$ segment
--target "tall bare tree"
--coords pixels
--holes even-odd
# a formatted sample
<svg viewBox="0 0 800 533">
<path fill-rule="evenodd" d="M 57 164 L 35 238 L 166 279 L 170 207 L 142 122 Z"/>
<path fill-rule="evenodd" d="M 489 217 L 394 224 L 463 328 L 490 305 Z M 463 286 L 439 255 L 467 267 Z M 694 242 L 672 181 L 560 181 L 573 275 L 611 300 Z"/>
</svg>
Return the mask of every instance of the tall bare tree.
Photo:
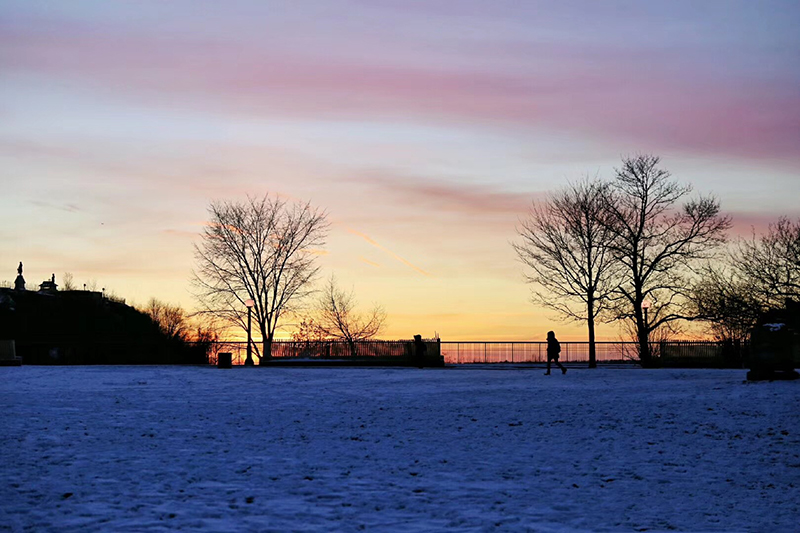
<svg viewBox="0 0 800 533">
<path fill-rule="evenodd" d="M 315 260 L 319 250 L 324 245 L 329 226 L 325 213 L 306 203 L 290 203 L 278 197 L 267 195 L 261 198 L 248 197 L 245 202 L 214 202 L 209 206 L 210 221 L 204 231 L 201 244 L 195 247 L 196 267 L 193 279 L 201 313 L 213 315 L 232 325 L 247 329 L 247 300 L 253 300 L 253 320 L 262 338 L 262 349 L 255 352 L 260 362 L 271 356 L 273 339 L 282 317 L 310 292 L 310 283 L 319 271 Z"/>
<path fill-rule="evenodd" d="M 651 154 L 624 158 L 605 197 L 606 223 L 615 235 L 612 245 L 613 252 L 622 269 L 616 302 L 613 312 L 614 318 L 632 321 L 635 325 L 640 357 L 643 364 L 652 364 L 649 336 L 651 332 L 673 321 L 694 318 L 687 300 L 691 283 L 689 277 L 696 260 L 708 258 L 715 248 L 725 240 L 730 218 L 720 215 L 719 202 L 711 196 L 687 200 L 682 206 L 675 205 L 692 190 L 691 186 L 678 184 L 666 169 L 660 168 L 660 158 Z M 646 301 L 651 304 L 648 314 L 642 304 Z"/>
<path fill-rule="evenodd" d="M 742 280 L 750 284 L 750 288 L 766 308 L 781 308 L 787 299 L 800 300 L 800 219 L 794 222 L 782 216 L 776 223 L 770 224 L 766 234 L 758 236 L 753 235 L 751 239 L 742 241 L 732 254 L 732 263 Z"/>
<path fill-rule="evenodd" d="M 331 276 L 321 294 L 317 311 L 317 320 L 316 327 L 328 337 L 345 341 L 351 351 L 351 355 L 356 356 L 356 342 L 373 338 L 380 333 L 384 326 L 386 318 L 386 314 L 382 307 L 375 305 L 369 312 L 361 313 L 356 310 L 357 303 L 352 291 L 348 293 L 338 287 L 335 278 Z"/>
<path fill-rule="evenodd" d="M 615 266 L 610 249 L 613 234 L 609 226 L 602 222 L 606 185 L 596 179 L 592 180 L 588 178 L 570 185 L 542 202 L 534 202 L 528 216 L 517 229 L 521 242 L 512 244 L 519 257 L 533 272 L 525 278 L 537 287 L 533 291 L 533 300 L 553 310 L 568 319 L 587 322 L 589 341 L 589 368 L 596 368 L 595 321 L 606 308 L 609 294 L 615 289 L 613 271 Z"/>
</svg>

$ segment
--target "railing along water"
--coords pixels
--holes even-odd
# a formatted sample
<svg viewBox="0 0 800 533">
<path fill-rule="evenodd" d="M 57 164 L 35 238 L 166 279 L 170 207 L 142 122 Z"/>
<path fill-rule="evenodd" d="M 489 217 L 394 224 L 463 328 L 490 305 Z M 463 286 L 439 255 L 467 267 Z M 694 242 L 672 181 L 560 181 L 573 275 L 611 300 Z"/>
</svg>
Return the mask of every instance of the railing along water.
<svg viewBox="0 0 800 533">
<path fill-rule="evenodd" d="M 545 363 L 547 359 L 547 341 L 514 341 L 510 342 L 496 341 L 443 341 L 441 351 L 447 364 L 480 364 L 503 363 Z M 598 363 L 629 362 L 636 359 L 635 352 L 636 344 L 631 342 L 596 342 L 596 359 Z M 560 362 L 573 363 L 589 363 L 589 342 L 561 342 Z"/>
<path fill-rule="evenodd" d="M 547 363 L 547 341 L 439 341 L 439 348 L 446 364 L 538 363 Z M 275 339 L 272 344 L 272 358 L 290 358 L 337 359 L 353 357 L 363 358 L 378 357 L 402 357 L 410 355 L 411 341 L 380 341 L 374 340 L 357 342 L 352 346 L 342 341 L 301 342 Z M 665 365 L 687 363 L 696 363 L 702 366 L 737 366 L 736 360 L 741 361 L 744 347 L 713 341 L 668 341 L 652 344 L 651 349 L 654 355 L 662 360 Z M 624 341 L 597 341 L 595 345 L 597 363 L 629 363 L 638 361 L 636 342 Z M 584 341 L 565 341 L 561 343 L 560 361 L 564 363 L 589 363 L 589 343 Z M 213 354 L 223 351 L 232 352 L 234 364 L 242 364 L 246 356 L 246 341 L 217 342 L 212 350 Z M 254 358 L 257 349 L 262 349 L 262 344 L 253 342 Z"/>
</svg>

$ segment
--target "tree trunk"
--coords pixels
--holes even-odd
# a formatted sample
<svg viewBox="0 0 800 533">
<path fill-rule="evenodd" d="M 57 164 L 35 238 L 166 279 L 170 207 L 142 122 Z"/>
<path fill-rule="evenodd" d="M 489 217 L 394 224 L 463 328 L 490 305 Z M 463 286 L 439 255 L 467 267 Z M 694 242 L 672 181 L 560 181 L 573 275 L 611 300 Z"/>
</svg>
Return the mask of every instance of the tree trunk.
<svg viewBox="0 0 800 533">
<path fill-rule="evenodd" d="M 271 334 L 263 339 L 262 347 L 263 345 L 262 352 L 262 356 L 259 361 L 259 365 L 263 364 L 272 357 L 272 349 L 273 339 Z"/>
<path fill-rule="evenodd" d="M 597 368 L 596 355 L 595 330 L 594 315 L 593 306 L 594 308 L 594 300 L 590 298 L 587 304 L 587 309 L 589 341 L 589 368 Z"/>
<path fill-rule="evenodd" d="M 639 355 L 642 366 L 648 367 L 652 366 L 652 359 L 650 351 L 648 326 L 644 320 L 641 307 L 637 307 L 635 311 L 636 313 L 637 336 L 639 351 Z"/>
</svg>

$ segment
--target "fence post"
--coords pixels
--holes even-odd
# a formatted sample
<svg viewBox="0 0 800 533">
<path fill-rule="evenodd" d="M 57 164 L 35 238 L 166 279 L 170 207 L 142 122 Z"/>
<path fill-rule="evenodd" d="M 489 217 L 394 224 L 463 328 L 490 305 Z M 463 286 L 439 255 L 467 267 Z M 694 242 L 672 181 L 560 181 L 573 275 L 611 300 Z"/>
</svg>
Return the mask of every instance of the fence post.
<svg viewBox="0 0 800 533">
<path fill-rule="evenodd" d="M 511 345 L 511 362 L 514 363 L 514 342 L 512 342 Z"/>
<path fill-rule="evenodd" d="M 486 363 L 488 362 L 487 353 L 487 344 L 488 343 L 484 342 L 484 363 Z"/>
</svg>

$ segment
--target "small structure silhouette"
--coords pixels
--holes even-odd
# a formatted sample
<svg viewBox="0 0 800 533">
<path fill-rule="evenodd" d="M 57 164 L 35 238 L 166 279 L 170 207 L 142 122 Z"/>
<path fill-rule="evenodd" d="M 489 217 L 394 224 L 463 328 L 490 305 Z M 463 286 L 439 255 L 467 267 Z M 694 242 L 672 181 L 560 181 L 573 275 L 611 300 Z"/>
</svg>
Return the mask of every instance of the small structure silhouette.
<svg viewBox="0 0 800 533">
<path fill-rule="evenodd" d="M 549 331 L 547 334 L 547 370 L 545 375 L 550 375 L 551 371 L 551 361 L 555 361 L 555 364 L 562 370 L 562 374 L 566 374 L 567 370 L 559 361 L 560 352 L 561 350 L 559 341 L 557 340 L 553 331 Z"/>
<path fill-rule="evenodd" d="M 52 274 L 51 279 L 43 281 L 40 285 L 39 292 L 42 293 L 53 293 L 57 292 L 57 288 L 58 286 L 55 281 L 55 274 Z"/>
</svg>

